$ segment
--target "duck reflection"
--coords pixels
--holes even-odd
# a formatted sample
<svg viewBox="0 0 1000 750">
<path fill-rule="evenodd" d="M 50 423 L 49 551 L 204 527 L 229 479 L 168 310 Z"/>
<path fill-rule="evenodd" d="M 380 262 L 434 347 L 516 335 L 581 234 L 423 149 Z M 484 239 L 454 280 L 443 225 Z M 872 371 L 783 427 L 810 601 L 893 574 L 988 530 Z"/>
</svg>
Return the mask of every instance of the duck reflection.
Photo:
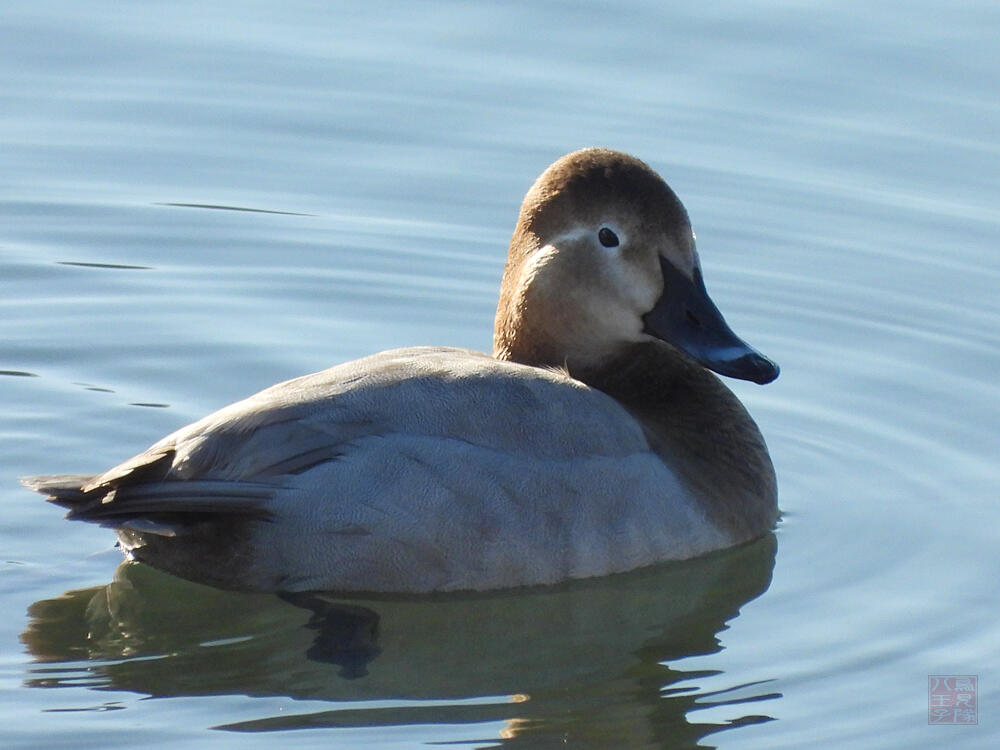
<svg viewBox="0 0 1000 750">
<path fill-rule="evenodd" d="M 411 723 L 504 722 L 499 743 L 513 747 L 563 738 L 576 747 L 694 747 L 706 735 L 731 726 L 768 720 L 761 711 L 749 713 L 746 708 L 777 696 L 764 685 L 735 685 L 715 696 L 699 688 L 699 679 L 718 672 L 684 671 L 684 658 L 720 651 L 717 636 L 748 602 L 768 589 L 774 562 L 776 540 L 770 535 L 750 544 L 693 560 L 600 579 L 579 581 L 555 587 L 491 593 L 413 597 L 341 598 L 325 594 L 278 596 L 227 592 L 193 584 L 139 564 L 123 563 L 107 586 L 74 591 L 32 604 L 22 640 L 36 661 L 28 684 L 39 687 L 85 686 L 159 696 L 232 695 L 273 696 L 342 702 L 324 711 L 267 717 L 225 726 L 232 730 L 261 731 L 308 727 L 394 725 Z M 699 708 L 725 706 L 725 723 L 697 723 Z M 392 708 L 341 703 L 393 700 Z"/>
</svg>

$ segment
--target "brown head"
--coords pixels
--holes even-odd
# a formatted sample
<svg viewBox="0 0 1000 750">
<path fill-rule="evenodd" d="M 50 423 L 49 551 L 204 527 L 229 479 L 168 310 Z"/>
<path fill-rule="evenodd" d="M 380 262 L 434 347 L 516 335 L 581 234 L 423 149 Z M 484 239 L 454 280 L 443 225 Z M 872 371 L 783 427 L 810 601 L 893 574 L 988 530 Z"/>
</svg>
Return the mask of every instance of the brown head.
<svg viewBox="0 0 1000 750">
<path fill-rule="evenodd" d="M 494 334 L 494 357 L 539 366 L 566 366 L 571 372 L 598 367 L 635 343 L 663 341 L 719 373 L 763 383 L 777 377 L 777 367 L 734 335 L 706 293 L 687 211 L 665 181 L 643 162 L 623 153 L 597 147 L 571 153 L 554 162 L 536 181 L 524 199 L 511 243 L 501 289 Z"/>
</svg>

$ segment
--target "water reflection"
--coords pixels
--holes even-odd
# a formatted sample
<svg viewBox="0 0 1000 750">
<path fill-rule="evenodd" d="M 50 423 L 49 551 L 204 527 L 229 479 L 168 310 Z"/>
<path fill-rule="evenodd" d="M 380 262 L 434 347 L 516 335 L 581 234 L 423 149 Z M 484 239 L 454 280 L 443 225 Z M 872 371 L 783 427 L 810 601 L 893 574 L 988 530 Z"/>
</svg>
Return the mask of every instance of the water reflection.
<svg viewBox="0 0 1000 750">
<path fill-rule="evenodd" d="M 307 727 L 375 726 L 420 723 L 503 722 L 502 741 L 513 748 L 542 739 L 571 737 L 575 747 L 694 747 L 703 736 L 730 726 L 768 719 L 760 702 L 776 696 L 766 684 L 733 687 L 719 695 L 700 691 L 698 679 L 710 673 L 684 670 L 684 657 L 718 652 L 718 636 L 744 604 L 768 589 L 774 562 L 775 540 L 771 535 L 755 543 L 693 561 L 554 588 L 503 593 L 412 598 L 336 598 L 324 595 L 291 598 L 223 592 L 180 580 L 141 565 L 121 564 L 112 583 L 36 602 L 29 609 L 30 623 L 21 637 L 35 660 L 26 684 L 35 687 L 82 687 L 122 690 L 153 696 L 231 695 L 276 696 L 337 702 L 324 710 L 262 717 L 222 727 L 240 731 L 267 731 Z M 730 706 L 728 723 L 697 723 L 699 708 Z"/>
</svg>

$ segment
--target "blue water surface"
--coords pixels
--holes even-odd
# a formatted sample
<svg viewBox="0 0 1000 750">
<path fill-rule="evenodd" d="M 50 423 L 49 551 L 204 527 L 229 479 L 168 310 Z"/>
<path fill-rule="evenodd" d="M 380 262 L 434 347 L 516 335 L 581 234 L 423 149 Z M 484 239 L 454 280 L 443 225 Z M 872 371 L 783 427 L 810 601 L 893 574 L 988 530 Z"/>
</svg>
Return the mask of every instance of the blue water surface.
<svg viewBox="0 0 1000 750">
<path fill-rule="evenodd" d="M 1000 68 L 995 64 L 1000 5 L 984 0 L 966 2 L 476 3 L 52 2 L 5 4 L 0 31 L 0 568 L 0 743 L 4 748 L 201 747 L 400 748 L 451 743 L 463 747 L 570 748 L 984 748 L 1000 743 L 996 552 L 1000 538 L 1000 294 Z M 144 448 L 165 433 L 274 382 L 397 345 L 442 344 L 489 350 L 499 278 L 520 199 L 541 169 L 563 153 L 590 144 L 623 149 L 647 161 L 673 185 L 693 217 L 709 290 L 736 330 L 782 365 L 781 379 L 766 388 L 730 382 L 766 436 L 777 469 L 783 517 L 774 537 L 699 560 L 546 590 L 423 599 L 325 600 L 309 609 L 273 597 L 213 591 L 139 566 L 123 566 L 109 531 L 67 521 L 16 481 L 25 474 L 100 471 Z M 978 675 L 978 725 L 929 726 L 928 675 Z"/>
</svg>

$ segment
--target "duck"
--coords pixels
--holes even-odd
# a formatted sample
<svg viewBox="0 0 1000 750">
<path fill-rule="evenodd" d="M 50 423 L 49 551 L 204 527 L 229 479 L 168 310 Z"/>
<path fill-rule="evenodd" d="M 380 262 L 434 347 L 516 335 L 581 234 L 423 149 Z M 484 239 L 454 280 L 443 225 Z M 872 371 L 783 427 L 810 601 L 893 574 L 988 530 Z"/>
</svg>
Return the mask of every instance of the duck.
<svg viewBox="0 0 1000 750">
<path fill-rule="evenodd" d="M 52 475 L 23 478 L 25 484 L 68 510 L 65 517 L 112 528 L 126 557 L 192 581 L 242 591 L 416 594 L 550 585 L 699 556 L 757 539 L 773 530 L 778 517 L 776 476 L 764 439 L 747 410 L 717 375 L 766 384 L 778 377 L 779 366 L 735 335 L 707 293 L 689 214 L 668 184 L 642 160 L 609 148 L 585 148 L 560 157 L 539 176 L 523 199 L 501 280 L 491 354 L 460 348 L 421 346 L 386 351 L 280 383 L 181 428 L 127 461 L 97 475 Z"/>
</svg>

